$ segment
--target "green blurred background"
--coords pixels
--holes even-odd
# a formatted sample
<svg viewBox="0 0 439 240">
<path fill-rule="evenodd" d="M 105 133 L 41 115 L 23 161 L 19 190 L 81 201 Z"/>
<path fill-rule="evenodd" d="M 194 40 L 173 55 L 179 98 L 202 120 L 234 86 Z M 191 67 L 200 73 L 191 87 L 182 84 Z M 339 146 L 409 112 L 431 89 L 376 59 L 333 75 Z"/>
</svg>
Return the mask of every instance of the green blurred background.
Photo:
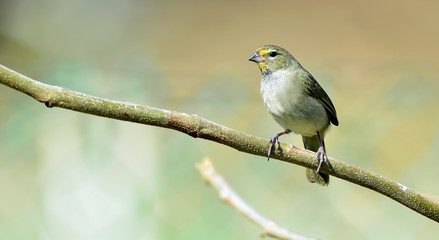
<svg viewBox="0 0 439 240">
<path fill-rule="evenodd" d="M 265 110 L 259 95 L 260 73 L 256 65 L 246 60 L 262 44 L 277 44 L 289 50 L 317 79 L 331 97 L 337 109 L 340 125 L 331 129 L 326 138 L 328 153 L 332 157 L 386 176 L 421 192 L 438 196 L 439 166 L 439 28 L 438 1 L 230 1 L 50 0 L 2 0 L 0 4 L 0 63 L 34 79 L 96 96 L 196 114 L 239 131 L 267 138 L 281 130 Z M 29 97 L 2 85 L 0 91 L 0 239 L 258 239 L 261 229 L 221 202 L 214 191 L 205 184 L 193 165 L 207 155 L 211 157 L 218 169 L 241 196 L 263 214 L 298 232 L 324 239 L 435 239 L 439 233 L 439 226 L 434 222 L 377 193 L 335 178 L 327 188 L 308 183 L 302 167 L 246 154 L 215 143 L 193 138 L 175 131 L 108 119 L 55 108 L 49 109 Z M 300 136 L 286 136 L 281 140 L 302 147 Z"/>
</svg>

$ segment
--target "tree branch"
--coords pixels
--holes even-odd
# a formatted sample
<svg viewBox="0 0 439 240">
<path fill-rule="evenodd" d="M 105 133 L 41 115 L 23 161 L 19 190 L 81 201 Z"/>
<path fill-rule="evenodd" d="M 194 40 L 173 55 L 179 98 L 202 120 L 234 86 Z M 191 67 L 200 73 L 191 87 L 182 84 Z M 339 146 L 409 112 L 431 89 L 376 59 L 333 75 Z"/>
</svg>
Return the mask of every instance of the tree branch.
<svg viewBox="0 0 439 240">
<path fill-rule="evenodd" d="M 249 205 L 240 197 L 220 174 L 216 172 L 212 162 L 209 158 L 204 158 L 201 163 L 197 163 L 196 167 L 200 172 L 206 182 L 216 189 L 219 195 L 220 199 L 238 211 L 246 217 L 264 229 L 262 236 L 268 236 L 284 240 L 311 240 L 316 238 L 310 238 L 294 232 L 280 225 L 274 221 L 265 217 L 259 213 Z"/>
<path fill-rule="evenodd" d="M 43 103 L 48 107 L 58 107 L 109 118 L 173 129 L 187 134 L 196 138 L 202 138 L 226 145 L 240 151 L 265 157 L 269 144 L 267 140 L 239 132 L 197 116 L 197 115 L 159 109 L 131 103 L 121 102 L 100 98 L 69 90 L 65 88 L 45 84 L 29 78 L 0 65 L 0 83 L 24 93 Z M 329 158 L 331 166 L 323 165 L 320 171 L 370 189 L 382 194 L 439 223 L 439 204 L 430 200 L 422 195 L 403 185 L 375 173 Z M 318 166 L 313 152 L 287 144 L 281 144 L 282 150 L 272 153 L 271 158 L 314 169 Z"/>
</svg>

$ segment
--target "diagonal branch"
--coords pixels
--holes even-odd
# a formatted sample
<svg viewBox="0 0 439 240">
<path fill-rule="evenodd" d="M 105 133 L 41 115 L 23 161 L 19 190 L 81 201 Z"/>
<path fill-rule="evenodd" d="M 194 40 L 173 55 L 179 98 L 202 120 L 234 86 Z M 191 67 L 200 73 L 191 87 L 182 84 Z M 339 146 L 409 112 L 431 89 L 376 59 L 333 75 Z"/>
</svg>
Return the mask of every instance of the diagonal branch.
<svg viewBox="0 0 439 240">
<path fill-rule="evenodd" d="M 129 103 L 110 100 L 97 97 L 77 92 L 64 88 L 45 84 L 34 80 L 5 67 L 0 64 L 0 83 L 24 93 L 43 103 L 48 107 L 58 107 L 109 118 L 173 129 L 187 134 L 193 137 L 207 139 L 233 148 L 246 153 L 262 156 L 266 156 L 269 145 L 267 140 L 236 131 L 192 114 L 166 110 Z M 382 194 L 439 223 L 439 204 L 430 200 L 422 195 L 403 185 L 375 173 L 329 158 L 331 165 L 331 169 L 323 165 L 320 171 L 370 189 Z M 287 144 L 281 144 L 282 151 L 276 151 L 271 154 L 271 158 L 314 169 L 318 168 L 315 160 L 315 153 Z"/>
<path fill-rule="evenodd" d="M 201 162 L 196 164 L 196 167 L 200 172 L 206 182 L 218 191 L 220 199 L 235 209 L 249 219 L 265 230 L 262 236 L 268 236 L 284 240 L 314 240 L 315 238 L 305 236 L 292 231 L 280 225 L 276 222 L 263 216 L 242 199 L 216 170 L 212 162 L 209 158 L 205 158 Z"/>
</svg>

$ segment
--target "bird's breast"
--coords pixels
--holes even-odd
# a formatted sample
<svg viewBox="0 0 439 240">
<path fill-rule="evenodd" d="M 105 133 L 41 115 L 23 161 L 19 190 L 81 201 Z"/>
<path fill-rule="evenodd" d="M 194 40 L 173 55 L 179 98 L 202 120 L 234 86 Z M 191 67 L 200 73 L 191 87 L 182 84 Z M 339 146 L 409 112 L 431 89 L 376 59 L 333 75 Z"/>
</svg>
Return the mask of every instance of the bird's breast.
<svg viewBox="0 0 439 240">
<path fill-rule="evenodd" d="M 317 131 L 323 131 L 329 124 L 329 119 L 323 105 L 316 99 L 310 96 L 305 91 L 304 87 L 294 80 L 294 76 L 281 72 L 277 74 L 269 76 L 263 76 L 261 83 L 261 95 L 267 109 L 277 123 L 285 129 L 288 129 L 304 136 L 312 136 L 316 135 Z"/>
</svg>

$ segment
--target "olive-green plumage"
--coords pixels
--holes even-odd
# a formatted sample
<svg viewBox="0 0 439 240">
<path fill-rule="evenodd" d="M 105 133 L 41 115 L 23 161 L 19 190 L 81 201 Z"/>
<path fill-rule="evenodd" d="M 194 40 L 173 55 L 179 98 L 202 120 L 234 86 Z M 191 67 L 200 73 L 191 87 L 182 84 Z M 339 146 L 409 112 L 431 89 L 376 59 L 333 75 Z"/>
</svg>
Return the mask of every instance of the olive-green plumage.
<svg viewBox="0 0 439 240">
<path fill-rule="evenodd" d="M 319 170 L 322 162 L 327 161 L 323 139 L 325 132 L 331 123 L 338 127 L 338 121 L 335 108 L 329 97 L 311 74 L 301 66 L 299 62 L 287 51 L 280 47 L 272 45 L 266 45 L 256 50 L 249 60 L 257 63 L 262 73 L 261 86 L 261 95 L 267 109 L 277 123 L 283 127 L 285 131 L 276 135 L 270 140 L 271 144 L 269 151 L 269 157 L 273 146 L 277 142 L 279 136 L 293 132 L 302 135 L 305 148 L 317 152 L 317 157 L 319 160 Z M 329 184 L 329 175 L 310 169 L 306 169 L 306 174 L 309 181 L 318 183 L 325 186 Z"/>
</svg>

